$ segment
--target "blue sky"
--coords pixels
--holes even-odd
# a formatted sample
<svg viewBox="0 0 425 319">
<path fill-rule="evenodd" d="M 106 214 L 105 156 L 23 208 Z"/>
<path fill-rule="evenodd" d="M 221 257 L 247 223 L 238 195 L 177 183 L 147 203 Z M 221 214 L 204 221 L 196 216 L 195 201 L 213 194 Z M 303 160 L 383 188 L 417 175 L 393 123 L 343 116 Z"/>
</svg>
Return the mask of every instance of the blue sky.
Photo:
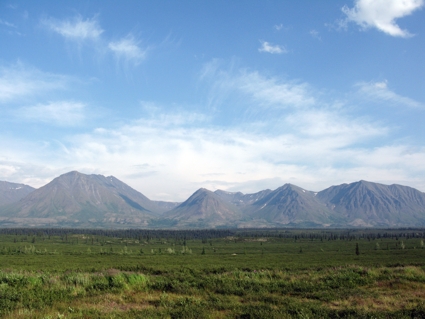
<svg viewBox="0 0 425 319">
<path fill-rule="evenodd" d="M 365 180 L 388 184 L 397 183 L 425 190 L 425 0 L 225 1 L 2 1 L 0 8 L 0 179 L 40 187 L 59 175 L 74 170 L 89 174 L 113 175 L 152 199 L 182 201 L 200 187 L 250 193 L 291 183 L 315 192 L 336 184 Z"/>
</svg>

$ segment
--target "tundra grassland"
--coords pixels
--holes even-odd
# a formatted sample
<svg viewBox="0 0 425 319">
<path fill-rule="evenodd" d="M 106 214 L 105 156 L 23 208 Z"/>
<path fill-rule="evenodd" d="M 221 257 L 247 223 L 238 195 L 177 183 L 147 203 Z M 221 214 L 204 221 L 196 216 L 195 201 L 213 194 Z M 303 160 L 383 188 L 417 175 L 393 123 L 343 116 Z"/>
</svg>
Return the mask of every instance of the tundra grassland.
<svg viewBox="0 0 425 319">
<path fill-rule="evenodd" d="M 425 250 L 423 229 L 377 230 L 333 230 L 311 229 L 192 231 L 107 231 L 64 229 L 1 229 L 0 234 L 0 317 L 5 318 L 404 318 L 425 318 Z"/>
</svg>

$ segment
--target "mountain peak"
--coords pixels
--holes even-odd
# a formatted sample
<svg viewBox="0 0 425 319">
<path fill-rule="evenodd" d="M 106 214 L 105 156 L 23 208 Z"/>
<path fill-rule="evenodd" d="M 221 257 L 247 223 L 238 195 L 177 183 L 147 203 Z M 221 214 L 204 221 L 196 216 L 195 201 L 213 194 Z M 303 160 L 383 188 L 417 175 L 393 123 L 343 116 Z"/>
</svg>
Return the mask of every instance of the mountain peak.
<svg viewBox="0 0 425 319">
<path fill-rule="evenodd" d="M 306 191 L 306 190 L 300 187 L 293 184 L 287 183 L 285 184 L 274 191 L 281 192 L 287 192 L 304 193 L 311 193 L 310 191 Z"/>
<path fill-rule="evenodd" d="M 213 193 L 213 192 L 205 188 L 200 188 L 193 194 L 200 193 Z"/>
<path fill-rule="evenodd" d="M 34 219 L 39 223 L 53 225 L 60 222 L 61 225 L 85 227 L 94 227 L 123 224 L 132 226 L 136 224 L 140 227 L 146 225 L 156 214 L 165 211 L 158 205 L 124 183 L 114 178 L 107 178 L 102 175 L 87 175 L 75 171 L 71 171 L 56 178 L 46 185 L 34 191 L 19 202 L 14 204 L 7 209 L 7 214 L 12 220 L 16 217 Z"/>
<path fill-rule="evenodd" d="M 359 180 L 359 181 L 352 184 L 356 184 L 363 185 L 367 186 L 372 185 L 377 183 L 373 183 L 365 180 Z"/>
<path fill-rule="evenodd" d="M 204 199 L 208 197 L 215 198 L 219 198 L 215 193 L 205 188 L 201 188 L 194 192 L 185 202 L 184 202 L 179 206 L 189 206 L 193 204 L 195 202 L 200 202 L 204 200 Z"/>
<path fill-rule="evenodd" d="M 262 219 L 270 223 L 284 225 L 292 225 L 316 226 L 331 224 L 334 218 L 333 213 L 322 203 L 316 198 L 313 192 L 305 190 L 295 185 L 287 183 L 272 192 L 257 202 L 253 204 L 250 210 L 251 217 L 258 219 Z"/>
<path fill-rule="evenodd" d="M 219 195 L 204 188 L 200 188 L 184 202 L 164 215 L 164 217 L 175 220 L 178 226 L 195 227 L 201 227 L 205 228 L 225 225 L 229 226 L 240 217 L 240 210 L 232 204 L 222 199 Z"/>
<path fill-rule="evenodd" d="M 60 175 L 58 178 L 64 177 L 68 177 L 83 176 L 87 176 L 87 175 L 74 170 L 75 171 L 71 171 Z"/>
</svg>

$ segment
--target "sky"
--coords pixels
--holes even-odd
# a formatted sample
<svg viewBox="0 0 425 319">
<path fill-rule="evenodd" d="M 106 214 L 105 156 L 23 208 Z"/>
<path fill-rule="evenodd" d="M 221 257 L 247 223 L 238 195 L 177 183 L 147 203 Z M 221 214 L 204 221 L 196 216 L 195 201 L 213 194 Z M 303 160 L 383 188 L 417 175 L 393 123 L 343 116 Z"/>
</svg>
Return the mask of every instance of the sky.
<svg viewBox="0 0 425 319">
<path fill-rule="evenodd" d="M 94 1 L 0 0 L 0 180 L 26 184 L 39 188 L 59 175 L 75 170 L 87 174 L 113 175 L 153 200 L 184 201 L 200 187 L 248 193 L 277 188 L 288 182 L 311 191 L 319 191 L 331 186 L 363 180 L 387 184 L 403 184 L 425 192 L 425 0 L 293 0 L 230 1 L 226 0 L 178 1 Z"/>
</svg>

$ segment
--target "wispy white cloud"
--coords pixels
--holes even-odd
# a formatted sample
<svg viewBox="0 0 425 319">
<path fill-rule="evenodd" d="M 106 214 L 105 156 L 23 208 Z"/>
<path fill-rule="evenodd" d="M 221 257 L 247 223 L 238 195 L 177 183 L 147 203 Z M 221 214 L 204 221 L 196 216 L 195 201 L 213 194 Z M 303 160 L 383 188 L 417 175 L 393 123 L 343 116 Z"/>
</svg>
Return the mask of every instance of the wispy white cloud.
<svg viewBox="0 0 425 319">
<path fill-rule="evenodd" d="M 0 67 L 0 103 L 9 102 L 17 100 L 22 100 L 28 97 L 45 93 L 47 91 L 65 88 L 70 80 L 70 78 L 66 76 L 56 74 L 46 73 L 34 68 L 27 66 L 19 62 L 13 65 Z"/>
<path fill-rule="evenodd" d="M 279 25 L 275 25 L 274 28 L 275 30 L 279 31 L 283 29 L 283 24 L 277 24 Z"/>
<path fill-rule="evenodd" d="M 278 45 L 274 45 L 268 42 L 264 41 L 260 41 L 261 43 L 261 47 L 257 50 L 260 52 L 264 52 L 274 54 L 281 54 L 286 53 L 288 52 L 286 48 L 284 46 Z"/>
<path fill-rule="evenodd" d="M 0 24 L 4 25 L 8 27 L 15 28 L 17 28 L 16 25 L 13 24 L 7 21 L 0 19 Z"/>
<path fill-rule="evenodd" d="M 80 102 L 68 101 L 57 101 L 55 102 L 50 102 L 46 104 L 38 104 L 34 106 L 23 107 L 17 110 L 16 113 L 20 118 L 32 121 L 41 122 L 56 126 L 76 126 L 81 125 L 85 118 L 85 113 L 86 105 Z"/>
<path fill-rule="evenodd" d="M 131 62 L 137 65 L 144 60 L 147 54 L 147 49 L 141 49 L 138 43 L 132 35 L 130 35 L 117 41 L 109 42 L 108 47 L 116 56 L 118 60 L 124 60 L 128 62 Z"/>
<path fill-rule="evenodd" d="M 311 105 L 315 102 L 315 98 L 312 95 L 307 84 L 288 81 L 280 81 L 274 78 L 267 78 L 256 72 L 242 71 L 240 75 L 235 78 L 236 88 L 239 90 L 249 94 L 262 105 L 285 107 L 299 107 Z"/>
<path fill-rule="evenodd" d="M 425 108 L 425 105 L 410 98 L 399 95 L 395 93 L 388 88 L 388 84 L 386 80 L 381 82 L 362 82 L 355 85 L 358 87 L 361 94 L 373 99 L 383 101 L 389 102 L 393 105 L 406 107 L 417 108 Z"/>
<path fill-rule="evenodd" d="M 314 29 L 310 30 L 309 34 L 314 38 L 320 40 L 321 40 L 321 39 L 320 35 L 318 31 Z"/>
<path fill-rule="evenodd" d="M 50 18 L 41 20 L 41 23 L 49 29 L 59 34 L 68 40 L 73 41 L 81 48 L 83 44 L 88 42 L 94 45 L 97 54 L 102 56 L 106 53 L 114 55 L 119 65 L 123 65 L 126 69 L 131 65 L 136 66 L 146 59 L 147 54 L 151 47 L 141 47 L 141 41 L 136 38 L 132 33 L 122 38 L 115 41 L 112 41 L 104 36 L 104 31 L 100 25 L 97 15 L 92 18 L 84 19 L 80 14 L 72 18 L 61 20 Z"/>
<path fill-rule="evenodd" d="M 209 104 L 218 109 L 224 103 L 232 103 L 234 108 L 238 107 L 241 100 L 246 102 L 242 109 L 248 111 L 247 106 L 252 105 L 257 109 L 264 108 L 278 108 L 276 109 L 306 107 L 312 105 L 316 102 L 312 88 L 306 83 L 285 80 L 272 77 L 267 77 L 257 72 L 244 69 L 238 69 L 231 65 L 227 70 L 219 60 L 214 60 L 205 64 L 200 75 L 200 80 L 208 83 L 210 88 L 209 97 Z M 237 98 L 237 102 L 230 101 L 234 95 L 242 94 L 243 98 Z"/>
<path fill-rule="evenodd" d="M 99 38 L 104 31 L 100 26 L 96 16 L 91 19 L 84 19 L 79 15 L 78 15 L 72 19 L 64 20 L 59 20 L 51 18 L 42 20 L 42 24 L 49 28 L 51 30 L 59 34 L 68 39 L 75 40 L 95 40 Z"/>
<path fill-rule="evenodd" d="M 177 107 L 174 111 L 170 112 L 167 108 L 152 102 L 144 101 L 139 102 L 146 114 L 141 120 L 135 120 L 137 124 L 140 121 L 143 123 L 147 121 L 152 125 L 154 125 L 157 127 L 179 127 L 190 126 L 194 124 L 198 125 L 202 123 L 206 123 L 210 121 L 211 117 L 201 113 L 194 111 L 190 111 L 183 108 Z"/>
<path fill-rule="evenodd" d="M 12 35 L 16 35 L 20 36 L 24 35 L 22 33 L 18 31 L 19 29 L 17 25 L 6 20 L 0 19 L 0 26 L 2 25 L 6 27 L 4 30 L 7 34 Z"/>
<path fill-rule="evenodd" d="M 364 29 L 373 27 L 389 35 L 399 37 L 404 37 L 404 38 L 412 36 L 409 31 L 401 29 L 396 22 L 397 19 L 407 16 L 424 6 L 424 0 L 356 0 L 353 9 L 345 6 L 341 9 L 347 16 L 347 21 L 351 21 L 356 23 Z"/>
</svg>

